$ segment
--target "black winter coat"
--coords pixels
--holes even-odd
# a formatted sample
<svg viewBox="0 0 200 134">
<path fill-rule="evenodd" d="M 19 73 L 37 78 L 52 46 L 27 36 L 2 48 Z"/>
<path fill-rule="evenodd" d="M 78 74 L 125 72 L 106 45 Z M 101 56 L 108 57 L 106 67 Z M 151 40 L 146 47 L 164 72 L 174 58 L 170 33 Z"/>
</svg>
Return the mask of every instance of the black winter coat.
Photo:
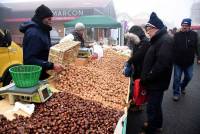
<svg viewBox="0 0 200 134">
<path fill-rule="evenodd" d="M 183 32 L 179 31 L 181 32 L 176 33 L 174 37 L 174 64 L 176 64 L 180 66 L 185 67 L 192 65 L 194 63 L 195 51 L 198 55 L 197 51 L 197 47 L 198 39 L 197 33 L 193 31 Z M 198 58 L 200 59 L 199 55 Z"/>
<path fill-rule="evenodd" d="M 140 41 L 140 43 L 136 45 L 138 47 L 134 49 L 130 58 L 128 61 L 128 63 L 133 65 L 134 67 L 134 72 L 132 76 L 133 80 L 137 79 L 141 77 L 141 75 L 143 64 L 144 58 L 147 51 L 150 46 L 150 43 L 148 39 L 144 38 Z"/>
<path fill-rule="evenodd" d="M 32 21 L 28 22 L 26 22 L 21 25 L 20 30 L 23 34 L 24 32 L 23 45 L 23 60 L 24 64 L 34 65 L 38 65 L 42 67 L 42 72 L 40 78 L 41 79 L 45 79 L 49 76 L 46 72 L 47 70 L 52 69 L 53 69 L 53 63 L 49 62 L 48 63 L 48 59 L 49 51 L 51 46 L 50 37 L 49 31 L 44 30 L 41 26 L 36 23 Z"/>
<path fill-rule="evenodd" d="M 81 47 L 84 47 L 84 39 L 83 38 L 78 32 L 74 31 L 72 34 L 74 37 L 74 41 L 80 41 L 81 43 Z"/>
<path fill-rule="evenodd" d="M 166 28 L 162 28 L 164 29 L 159 30 L 153 38 L 152 36 L 150 43 L 151 43 L 150 47 L 146 53 L 143 65 L 141 80 L 141 84 L 148 90 L 152 90 L 163 91 L 167 89 L 170 83 L 171 78 L 172 68 L 173 58 L 172 60 L 173 41 L 172 37 L 169 35 L 168 34 Z"/>
</svg>

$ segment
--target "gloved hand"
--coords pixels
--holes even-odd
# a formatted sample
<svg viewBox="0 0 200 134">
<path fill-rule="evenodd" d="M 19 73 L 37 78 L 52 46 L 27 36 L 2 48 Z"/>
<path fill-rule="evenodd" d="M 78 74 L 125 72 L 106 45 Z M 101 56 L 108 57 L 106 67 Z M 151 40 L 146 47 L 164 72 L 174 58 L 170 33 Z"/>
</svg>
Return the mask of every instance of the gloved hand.
<svg viewBox="0 0 200 134">
<path fill-rule="evenodd" d="M 127 62 L 124 64 L 123 72 L 122 72 L 124 76 L 125 74 L 125 77 L 131 77 L 131 76 L 133 73 L 134 72 L 133 69 L 132 65 Z"/>
</svg>

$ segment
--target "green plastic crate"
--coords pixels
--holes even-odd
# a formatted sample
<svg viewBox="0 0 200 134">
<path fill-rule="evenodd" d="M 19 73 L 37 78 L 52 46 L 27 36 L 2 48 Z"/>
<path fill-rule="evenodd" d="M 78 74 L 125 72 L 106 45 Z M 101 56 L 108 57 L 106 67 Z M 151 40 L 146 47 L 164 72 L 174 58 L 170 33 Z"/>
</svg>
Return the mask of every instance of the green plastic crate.
<svg viewBox="0 0 200 134">
<path fill-rule="evenodd" d="M 11 67 L 9 70 L 9 71 L 16 86 L 19 87 L 23 88 L 26 87 L 31 87 L 36 85 L 37 83 L 38 85 L 40 75 L 42 68 L 40 66 L 34 65 L 16 65 L 18 66 Z"/>
</svg>

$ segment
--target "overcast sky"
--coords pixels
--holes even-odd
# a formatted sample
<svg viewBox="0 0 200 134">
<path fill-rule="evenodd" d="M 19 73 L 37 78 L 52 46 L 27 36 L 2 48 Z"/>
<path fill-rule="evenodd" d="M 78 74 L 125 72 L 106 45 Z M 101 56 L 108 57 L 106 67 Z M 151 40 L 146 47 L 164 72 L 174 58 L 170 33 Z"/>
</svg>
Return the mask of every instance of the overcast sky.
<svg viewBox="0 0 200 134">
<path fill-rule="evenodd" d="M 128 13 L 131 17 L 132 17 L 138 14 L 144 13 L 149 14 L 153 11 L 155 11 L 161 19 L 173 24 L 176 26 L 179 26 L 183 18 L 190 17 L 190 12 L 192 3 L 199 0 L 113 0 L 117 13 L 122 12 Z M 39 0 L 1 0 L 1 2 L 11 2 L 30 1 L 41 1 Z"/>
<path fill-rule="evenodd" d="M 190 12 L 192 3 L 198 0 L 113 0 L 115 4 L 115 6 L 119 13 L 120 12 L 126 12 L 130 15 L 133 16 L 141 13 L 145 13 L 149 14 L 153 11 L 155 11 L 159 17 L 163 20 L 168 21 L 166 22 L 172 23 L 176 26 L 179 26 L 183 18 L 190 17 Z"/>
</svg>

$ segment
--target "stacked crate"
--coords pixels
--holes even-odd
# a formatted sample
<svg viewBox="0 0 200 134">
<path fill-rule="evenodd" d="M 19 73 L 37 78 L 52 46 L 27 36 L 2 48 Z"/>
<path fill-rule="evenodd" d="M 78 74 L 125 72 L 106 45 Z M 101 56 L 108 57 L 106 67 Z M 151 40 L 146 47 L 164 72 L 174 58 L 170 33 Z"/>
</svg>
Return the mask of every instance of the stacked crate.
<svg viewBox="0 0 200 134">
<path fill-rule="evenodd" d="M 76 58 L 77 58 L 80 46 L 80 42 L 76 41 L 68 41 L 66 42 L 57 44 L 51 47 L 50 50 L 49 57 L 49 61 L 55 63 L 59 64 L 64 65 L 64 66 L 69 64 L 75 62 Z"/>
</svg>

